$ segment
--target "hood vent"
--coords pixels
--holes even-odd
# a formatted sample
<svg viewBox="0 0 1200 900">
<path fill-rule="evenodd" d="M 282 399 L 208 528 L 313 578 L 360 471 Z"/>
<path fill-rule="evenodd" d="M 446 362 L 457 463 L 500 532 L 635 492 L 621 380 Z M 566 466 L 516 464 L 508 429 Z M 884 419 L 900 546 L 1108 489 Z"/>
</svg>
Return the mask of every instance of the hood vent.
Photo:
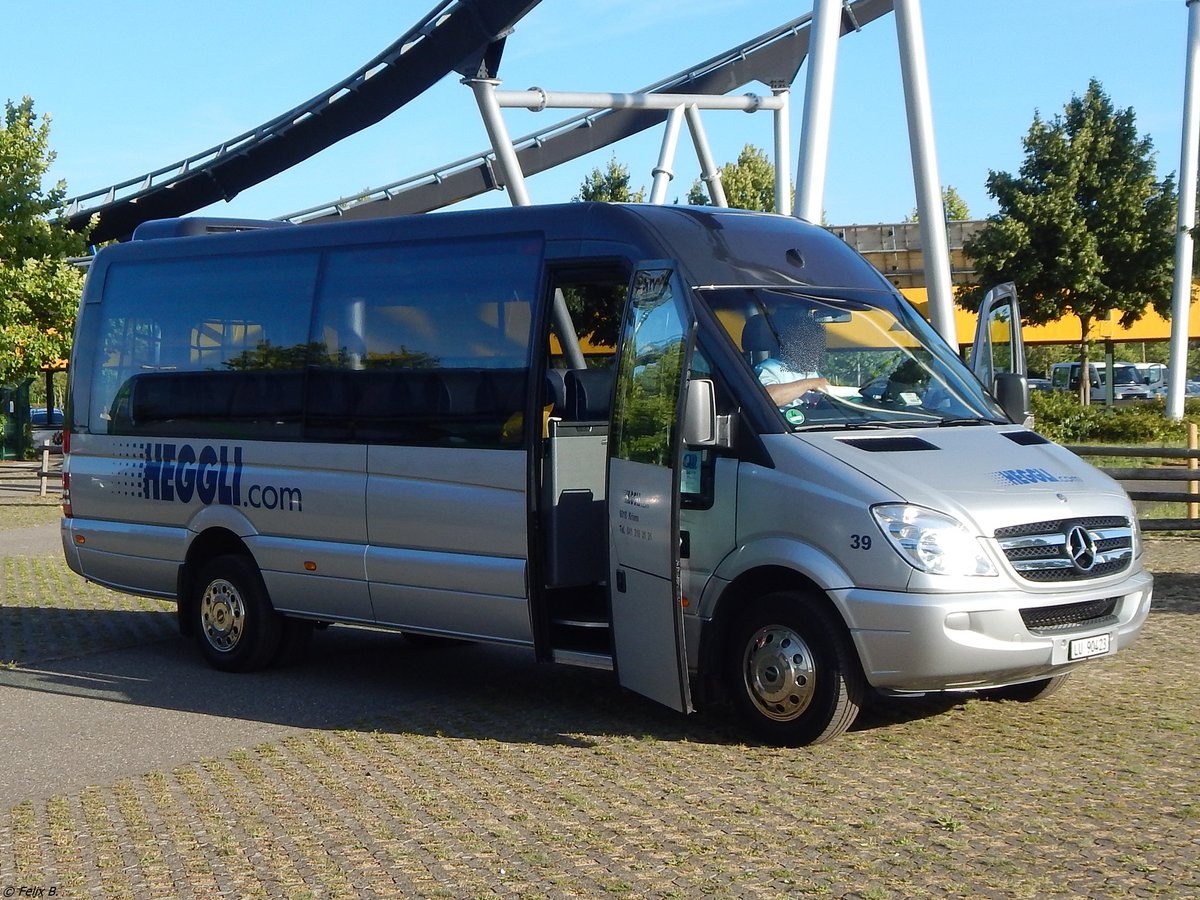
<svg viewBox="0 0 1200 900">
<path fill-rule="evenodd" d="M 869 452 L 903 452 L 912 451 L 935 450 L 940 449 L 922 438 L 904 436 L 900 437 L 866 438 L 844 439 L 840 442 Z"/>
<path fill-rule="evenodd" d="M 1017 444 L 1025 446 L 1038 445 L 1051 443 L 1048 439 L 1037 433 L 1032 431 L 1024 430 L 1026 431 L 1006 432 L 1002 432 L 1003 436 Z"/>
</svg>

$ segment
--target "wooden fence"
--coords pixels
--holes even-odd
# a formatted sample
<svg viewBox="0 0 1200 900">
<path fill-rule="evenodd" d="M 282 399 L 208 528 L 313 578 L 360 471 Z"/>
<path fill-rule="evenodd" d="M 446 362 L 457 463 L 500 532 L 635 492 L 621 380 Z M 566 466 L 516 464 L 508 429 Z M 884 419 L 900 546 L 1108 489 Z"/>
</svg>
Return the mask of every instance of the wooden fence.
<svg viewBox="0 0 1200 900">
<path fill-rule="evenodd" d="M 1100 466 L 1101 470 L 1120 481 L 1133 501 L 1165 502 L 1187 504 L 1186 518 L 1140 518 L 1139 523 L 1143 531 L 1179 531 L 1200 530 L 1200 451 L 1197 447 L 1197 426 L 1190 423 L 1188 431 L 1188 444 L 1187 448 L 1101 446 L 1097 445 L 1077 445 L 1066 447 L 1080 456 L 1129 457 L 1162 460 L 1161 464 L 1136 467 Z"/>
</svg>

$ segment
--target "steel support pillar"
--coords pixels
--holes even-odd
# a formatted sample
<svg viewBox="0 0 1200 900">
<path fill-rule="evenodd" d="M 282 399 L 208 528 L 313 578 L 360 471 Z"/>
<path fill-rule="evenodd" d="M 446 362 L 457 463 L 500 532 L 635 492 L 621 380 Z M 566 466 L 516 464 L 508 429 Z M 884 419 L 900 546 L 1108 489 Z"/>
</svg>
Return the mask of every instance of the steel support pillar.
<svg viewBox="0 0 1200 900">
<path fill-rule="evenodd" d="M 501 109 L 496 97 L 496 89 L 500 82 L 495 79 L 476 78 L 463 80 L 471 87 L 474 94 L 508 192 L 512 206 L 531 206 L 522 170 L 512 141 L 502 116 Z"/>
<path fill-rule="evenodd" d="M 931 324 L 953 348 L 958 347 L 944 207 L 937 165 L 922 20 L 919 0 L 896 0 L 894 7 L 907 118 L 925 277 Z"/>
<path fill-rule="evenodd" d="M 773 87 L 773 95 L 783 101 L 774 118 L 775 164 L 775 186 L 776 212 L 782 215 L 791 215 L 793 211 L 793 203 L 790 174 L 790 117 L 789 108 L 790 90 L 786 87 Z"/>
<path fill-rule="evenodd" d="M 1186 387 L 1186 372 L 1194 247 L 1191 230 L 1196 224 L 1196 200 L 1198 157 L 1200 146 L 1200 0 L 1186 0 L 1189 18 L 1179 180 L 1177 226 L 1171 311 L 1171 329 L 1168 374 L 1167 414 L 1170 419 L 1182 420 Z"/>
<path fill-rule="evenodd" d="M 701 169 L 701 179 L 707 187 L 709 198 L 715 207 L 728 207 L 728 202 L 723 188 L 721 170 L 716 164 L 700 116 L 700 110 L 695 105 L 687 105 L 685 113 L 686 119 Z M 780 164 L 777 156 L 776 161 L 777 168 Z"/>
<path fill-rule="evenodd" d="M 842 0 L 815 0 L 810 29 L 810 44 L 807 62 L 806 90 L 798 160 L 796 216 L 819 225 L 823 217 L 824 186 L 828 164 L 828 149 L 831 125 L 835 70 L 842 11 Z"/>
<path fill-rule="evenodd" d="M 658 162 L 652 172 L 653 178 L 649 202 L 658 205 L 665 204 L 668 186 L 674 175 L 673 168 L 679 137 L 684 118 L 685 110 L 684 106 L 677 106 L 669 111 Z"/>
</svg>

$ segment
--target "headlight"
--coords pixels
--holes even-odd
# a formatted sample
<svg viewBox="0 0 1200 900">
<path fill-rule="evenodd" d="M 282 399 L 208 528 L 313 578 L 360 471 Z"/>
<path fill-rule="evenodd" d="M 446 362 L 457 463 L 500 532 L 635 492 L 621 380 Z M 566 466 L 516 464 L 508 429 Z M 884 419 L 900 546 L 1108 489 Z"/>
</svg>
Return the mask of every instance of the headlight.
<svg viewBox="0 0 1200 900">
<path fill-rule="evenodd" d="M 1143 536 L 1136 510 L 1131 508 L 1129 514 L 1129 520 L 1131 523 L 1131 530 L 1132 550 L 1134 558 L 1139 558 L 1142 554 L 1144 546 L 1143 541 Z"/>
<path fill-rule="evenodd" d="M 873 507 L 872 512 L 883 533 L 905 560 L 919 570 L 933 574 L 995 576 L 997 572 L 977 538 L 953 517 L 926 508 L 903 504 L 889 504 Z"/>
</svg>

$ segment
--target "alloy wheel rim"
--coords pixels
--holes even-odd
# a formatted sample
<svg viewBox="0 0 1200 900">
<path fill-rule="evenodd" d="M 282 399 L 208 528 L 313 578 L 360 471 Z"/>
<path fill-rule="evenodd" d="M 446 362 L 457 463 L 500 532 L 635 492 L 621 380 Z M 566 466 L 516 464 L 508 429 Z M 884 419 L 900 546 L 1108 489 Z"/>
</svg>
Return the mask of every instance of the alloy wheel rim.
<svg viewBox="0 0 1200 900">
<path fill-rule="evenodd" d="M 743 657 L 743 677 L 747 693 L 758 710 L 772 720 L 783 722 L 793 721 L 804 713 L 812 703 L 816 688 L 816 668 L 812 654 L 805 641 L 795 630 L 783 625 L 771 624 L 758 629 L 747 643 Z"/>
<path fill-rule="evenodd" d="M 243 635 L 246 612 L 245 604 L 239 592 L 233 584 L 223 579 L 217 579 L 208 585 L 200 601 L 200 611 L 202 627 L 207 641 L 215 649 L 221 652 L 230 652 L 237 646 Z"/>
</svg>

